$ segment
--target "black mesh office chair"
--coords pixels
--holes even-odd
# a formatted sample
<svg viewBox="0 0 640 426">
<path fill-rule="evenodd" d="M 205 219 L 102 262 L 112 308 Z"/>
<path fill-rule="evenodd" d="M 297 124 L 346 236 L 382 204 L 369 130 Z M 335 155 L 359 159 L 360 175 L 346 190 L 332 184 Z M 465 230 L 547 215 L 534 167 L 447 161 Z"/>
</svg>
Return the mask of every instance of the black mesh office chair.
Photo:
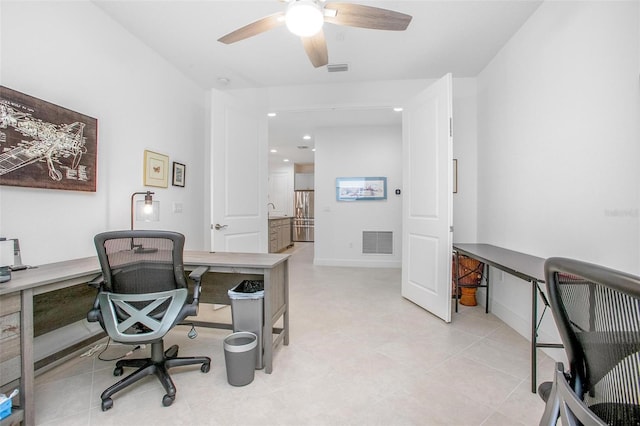
<svg viewBox="0 0 640 426">
<path fill-rule="evenodd" d="M 550 304 L 569 362 L 569 372 L 562 372 L 562 364 L 558 365 L 553 386 L 547 396 L 547 403 L 540 425 L 555 425 L 559 414 L 563 422 L 570 420 L 562 418 L 563 401 L 561 389 L 563 379 L 567 380 L 570 388 L 591 412 L 606 425 L 640 425 L 640 277 L 584 262 L 562 258 L 550 258 L 545 263 L 545 273 Z M 549 384 L 542 384 L 539 389 L 540 393 Z M 600 424 L 588 422 L 583 424 Z"/>
<path fill-rule="evenodd" d="M 113 341 L 122 343 L 151 345 L 151 357 L 144 359 L 124 359 L 117 362 L 114 371 L 115 377 L 123 374 L 123 367 L 137 367 L 136 371 L 105 390 L 101 395 L 103 412 L 113 407 L 112 395 L 152 373 L 158 377 L 166 392 L 162 401 L 164 406 L 172 405 L 177 390 L 168 372 L 170 367 L 197 364 L 201 364 L 201 371 L 205 373 L 210 369 L 210 357 L 191 357 L 177 358 L 178 346 L 174 345 L 165 351 L 163 338 L 168 331 L 188 316 L 197 315 L 201 276 L 207 268 L 198 268 L 188 276 L 195 282 L 192 300 L 188 302 L 188 289 L 183 266 L 184 236 L 175 232 L 138 230 L 107 232 L 96 235 L 94 239 L 103 276 L 93 285 L 99 285 L 99 291 L 92 310 L 87 315 L 88 321 L 98 321 Z"/>
</svg>

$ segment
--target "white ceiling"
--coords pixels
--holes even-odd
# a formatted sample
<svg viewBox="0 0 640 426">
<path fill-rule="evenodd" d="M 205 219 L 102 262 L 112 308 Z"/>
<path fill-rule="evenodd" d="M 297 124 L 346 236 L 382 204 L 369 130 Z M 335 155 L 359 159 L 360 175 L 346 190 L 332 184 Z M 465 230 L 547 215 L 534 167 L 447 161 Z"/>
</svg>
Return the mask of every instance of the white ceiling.
<svg viewBox="0 0 640 426">
<path fill-rule="evenodd" d="M 349 64 L 349 71 L 344 73 L 328 73 L 326 67 L 315 68 L 311 65 L 298 38 L 281 27 L 230 45 L 217 42 L 218 38 L 253 21 L 285 9 L 287 3 L 276 0 L 198 0 L 92 0 L 107 14 L 203 88 L 229 89 L 389 80 L 438 78 L 450 71 L 456 77 L 475 77 L 538 7 L 542 0 L 453 0 L 353 1 L 355 3 L 395 10 L 413 16 L 412 22 L 405 32 L 384 31 L 345 27 L 326 24 L 324 30 L 328 47 L 330 64 Z M 301 139 L 303 133 L 313 134 L 314 128 L 352 123 L 363 125 L 370 123 L 400 123 L 400 114 L 382 110 L 282 112 L 268 124 L 270 145 L 280 151 L 277 157 L 288 156 L 295 162 L 313 162 L 311 151 L 295 148 L 303 144 L 313 146 L 313 140 L 307 142 Z M 220 78 L 228 79 L 228 84 L 221 84 Z"/>
</svg>

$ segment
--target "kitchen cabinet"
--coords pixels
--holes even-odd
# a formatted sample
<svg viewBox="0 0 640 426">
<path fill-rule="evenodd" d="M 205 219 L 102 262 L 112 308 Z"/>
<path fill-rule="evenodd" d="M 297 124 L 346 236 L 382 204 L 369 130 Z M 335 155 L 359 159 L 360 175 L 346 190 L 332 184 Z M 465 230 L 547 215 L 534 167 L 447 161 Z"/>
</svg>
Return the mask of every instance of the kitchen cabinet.
<svg viewBox="0 0 640 426">
<path fill-rule="evenodd" d="M 269 253 L 276 253 L 286 249 L 292 245 L 292 218 L 288 217 L 271 217 L 269 220 Z"/>
</svg>

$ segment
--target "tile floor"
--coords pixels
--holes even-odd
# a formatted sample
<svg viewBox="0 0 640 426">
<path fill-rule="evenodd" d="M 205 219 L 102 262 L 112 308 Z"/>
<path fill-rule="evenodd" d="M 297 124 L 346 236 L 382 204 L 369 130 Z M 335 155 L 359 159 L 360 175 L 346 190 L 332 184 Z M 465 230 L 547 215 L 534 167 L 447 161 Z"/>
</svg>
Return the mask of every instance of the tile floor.
<svg viewBox="0 0 640 426">
<path fill-rule="evenodd" d="M 289 346 L 281 346 L 275 351 L 273 375 L 258 370 L 252 383 L 243 387 L 233 387 L 227 383 L 222 341 L 230 331 L 198 328 L 199 335 L 194 341 L 187 338 L 188 327 L 177 326 L 166 339 L 167 345 L 179 342 L 182 355 L 209 355 L 212 359 L 211 372 L 203 375 L 197 366 L 171 369 L 178 391 L 176 399 L 171 408 L 160 405 L 164 391 L 155 377 L 150 377 L 114 396 L 114 407 L 105 413 L 101 411 L 99 394 L 117 379 L 112 376 L 113 362 L 103 362 L 94 357 L 78 357 L 36 377 L 36 424 L 46 425 L 332 425 L 537 425 L 544 407 L 540 399 L 530 391 L 529 342 L 481 307 L 463 307 L 448 325 L 400 296 L 400 269 L 320 267 L 312 264 L 313 244 L 297 243 L 292 252 L 290 271 L 291 341 Z M 539 353 L 539 380 L 551 377 L 553 360 Z M 128 346 L 111 346 L 103 356 L 116 356 L 129 350 Z M 212 306 L 203 306 L 201 311 L 213 310 Z M 229 307 L 215 312 L 228 314 Z"/>
</svg>

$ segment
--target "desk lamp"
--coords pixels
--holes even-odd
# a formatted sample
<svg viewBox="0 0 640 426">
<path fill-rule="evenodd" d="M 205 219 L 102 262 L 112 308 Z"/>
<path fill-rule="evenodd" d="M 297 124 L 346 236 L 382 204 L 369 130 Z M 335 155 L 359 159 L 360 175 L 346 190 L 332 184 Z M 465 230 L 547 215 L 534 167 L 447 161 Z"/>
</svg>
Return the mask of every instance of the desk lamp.
<svg viewBox="0 0 640 426">
<path fill-rule="evenodd" d="M 145 192 L 134 192 L 131 197 L 131 230 L 134 230 L 134 214 L 136 221 L 155 222 L 159 221 L 159 201 L 153 201 L 154 192 L 147 191 Z M 142 245 L 134 245 L 132 240 L 132 248 L 138 253 L 148 253 L 158 251 L 154 248 L 143 248 Z M 144 195 L 144 200 L 135 200 L 136 195 Z"/>
<path fill-rule="evenodd" d="M 131 197 L 131 230 L 134 230 L 134 216 L 136 221 L 154 222 L 159 221 L 159 201 L 153 201 L 154 192 L 147 191 L 145 192 L 134 192 Z M 140 200 L 135 202 L 136 195 L 144 195 L 144 201 Z"/>
</svg>

